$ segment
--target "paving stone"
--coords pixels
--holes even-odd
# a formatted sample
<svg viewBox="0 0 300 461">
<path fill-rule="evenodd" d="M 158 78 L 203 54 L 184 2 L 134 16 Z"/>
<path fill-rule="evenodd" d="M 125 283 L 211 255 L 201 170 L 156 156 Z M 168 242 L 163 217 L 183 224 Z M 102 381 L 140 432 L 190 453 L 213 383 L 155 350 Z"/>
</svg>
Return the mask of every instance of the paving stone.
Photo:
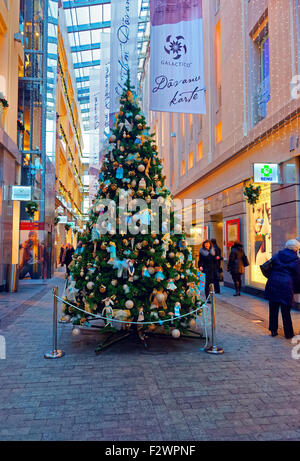
<svg viewBox="0 0 300 461">
<path fill-rule="evenodd" d="M 97 357 L 93 351 L 101 336 L 96 332 L 73 337 L 71 325 L 58 324 L 58 345 L 66 351 L 65 357 L 57 360 L 45 360 L 43 354 L 52 347 L 52 286 L 57 285 L 62 288 L 65 280 L 59 275 L 45 286 L 34 286 L 23 301 L 20 293 L 16 293 L 15 313 L 0 324 L 0 334 L 5 336 L 7 347 L 7 360 L 0 360 L 0 440 L 96 440 L 119 441 L 142 440 L 148 441 L 257 440 L 300 440 L 300 401 L 299 372 L 300 362 L 291 358 L 292 344 L 281 337 L 270 338 L 264 325 L 251 322 L 259 310 L 261 318 L 268 312 L 265 302 L 244 294 L 240 300 L 232 299 L 230 291 L 223 289 L 224 294 L 217 298 L 216 320 L 217 324 L 217 342 L 226 350 L 222 356 L 212 356 L 200 351 L 205 342 L 185 339 L 177 341 L 155 337 L 149 339 L 149 352 L 130 340 L 117 344 Z M 248 314 L 243 310 L 242 301 L 250 308 Z M 3 298 L 14 294 L 0 294 Z"/>
</svg>

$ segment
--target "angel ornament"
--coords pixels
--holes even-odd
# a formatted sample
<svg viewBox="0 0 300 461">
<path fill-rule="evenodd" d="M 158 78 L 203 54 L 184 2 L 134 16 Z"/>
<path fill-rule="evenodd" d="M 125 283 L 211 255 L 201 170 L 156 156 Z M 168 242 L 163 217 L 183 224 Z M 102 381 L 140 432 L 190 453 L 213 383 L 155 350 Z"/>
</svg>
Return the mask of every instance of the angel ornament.
<svg viewBox="0 0 300 461">
<path fill-rule="evenodd" d="M 167 289 L 173 291 L 177 289 L 177 287 L 174 282 L 174 279 L 169 279 L 168 282 Z"/>
<path fill-rule="evenodd" d="M 107 324 L 112 325 L 113 311 L 112 307 L 110 307 L 114 305 L 112 298 L 108 297 L 103 300 L 105 306 L 102 311 L 102 316 L 107 318 L 108 319 L 106 323 Z"/>
<path fill-rule="evenodd" d="M 94 223 L 93 226 L 91 233 L 91 240 L 94 244 L 93 252 L 93 256 L 94 258 L 96 257 L 97 241 L 99 240 L 100 236 L 99 232 L 96 228 L 96 223 Z"/>
<path fill-rule="evenodd" d="M 134 280 L 134 275 L 135 271 L 134 264 L 134 260 L 128 260 L 127 270 L 128 274 L 128 280 L 129 282 L 133 282 Z"/>
<path fill-rule="evenodd" d="M 180 317 L 181 304 L 178 302 L 176 302 L 174 308 L 174 313 L 175 317 Z"/>
</svg>

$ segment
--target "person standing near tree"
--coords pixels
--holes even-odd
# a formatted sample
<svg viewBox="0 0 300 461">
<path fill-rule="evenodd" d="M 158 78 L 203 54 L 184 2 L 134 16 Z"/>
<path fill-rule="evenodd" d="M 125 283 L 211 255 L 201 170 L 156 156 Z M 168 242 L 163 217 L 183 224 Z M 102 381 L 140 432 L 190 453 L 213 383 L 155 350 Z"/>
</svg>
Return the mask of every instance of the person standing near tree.
<svg viewBox="0 0 300 461">
<path fill-rule="evenodd" d="M 293 304 L 294 293 L 299 292 L 300 286 L 300 261 L 298 254 L 300 247 L 300 241 L 293 239 L 286 242 L 285 249 L 280 251 L 272 257 L 271 264 L 271 272 L 268 279 L 265 290 L 265 296 L 269 301 L 269 329 L 271 332 L 271 336 L 277 336 L 279 307 L 281 308 L 281 312 L 283 323 L 285 338 L 288 339 L 292 338 L 294 334 L 290 311 Z"/>
<path fill-rule="evenodd" d="M 214 283 L 216 278 L 216 271 L 217 271 L 215 250 L 214 250 L 212 242 L 209 240 L 203 241 L 202 247 L 199 252 L 199 257 L 198 266 L 201 272 L 205 273 L 205 291 L 206 299 L 209 295 L 209 288 L 210 284 Z"/>
<path fill-rule="evenodd" d="M 215 289 L 215 293 L 220 293 L 220 273 L 222 272 L 221 263 L 222 260 L 221 251 L 220 247 L 218 247 L 216 239 L 211 239 L 211 240 L 216 257 L 216 268 L 215 275 L 216 275 L 214 283 Z"/>
<path fill-rule="evenodd" d="M 66 266 L 66 271 L 68 277 L 70 274 L 70 269 L 68 267 L 70 263 L 71 263 L 73 258 L 74 250 L 73 246 L 69 243 L 68 245 L 67 243 L 67 247 L 66 254 L 64 259 L 64 263 Z"/>
<path fill-rule="evenodd" d="M 242 275 L 245 271 L 245 267 L 249 265 L 248 259 L 244 252 L 243 245 L 239 242 L 237 240 L 231 248 L 228 265 L 227 267 L 227 271 L 230 272 L 233 280 L 236 292 L 235 292 L 234 296 L 240 296 L 241 286 L 242 284 L 241 279 Z"/>
</svg>

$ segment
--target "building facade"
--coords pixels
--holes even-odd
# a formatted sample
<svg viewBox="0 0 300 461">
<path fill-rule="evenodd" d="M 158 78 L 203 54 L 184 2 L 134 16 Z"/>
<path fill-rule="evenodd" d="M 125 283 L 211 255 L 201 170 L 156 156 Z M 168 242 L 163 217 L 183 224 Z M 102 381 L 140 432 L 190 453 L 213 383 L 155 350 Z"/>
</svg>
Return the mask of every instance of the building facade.
<svg viewBox="0 0 300 461">
<path fill-rule="evenodd" d="M 27 278 L 35 279 L 51 277 L 58 262 L 58 254 L 61 244 L 68 242 L 76 243 L 73 238 L 74 232 L 65 228 L 66 223 L 73 227 L 78 225 L 81 212 L 81 150 L 82 146 L 81 129 L 81 121 L 77 108 L 76 95 L 72 78 L 72 67 L 68 59 L 68 40 L 61 1 L 53 0 L 36 0 L 32 1 L 20 0 L 20 19 L 24 48 L 24 65 L 19 74 L 19 97 L 18 104 L 19 118 L 22 128 L 18 137 L 18 145 L 22 155 L 22 165 L 21 180 L 22 185 L 30 186 L 32 190 L 32 201 L 39 206 L 31 220 L 26 210 L 26 202 L 21 203 L 20 246 L 20 279 Z M 66 219 L 57 224 L 59 215 Z"/>
<path fill-rule="evenodd" d="M 21 155 L 17 146 L 18 128 L 17 124 L 18 104 L 18 74 L 24 62 L 24 54 L 19 26 L 19 0 L 0 0 L 0 290 L 4 289 L 6 284 L 8 265 L 18 263 L 18 243 L 19 221 L 19 203 L 11 201 L 11 186 L 15 185 L 20 183 L 20 177 Z"/>
<path fill-rule="evenodd" d="M 276 0 L 203 0 L 204 47 L 206 96 L 207 113 L 203 115 L 156 113 L 149 113 L 151 125 L 156 132 L 158 146 L 163 158 L 168 184 L 175 198 L 204 199 L 204 223 L 194 222 L 194 234 L 199 238 L 195 240 L 194 253 L 197 258 L 200 244 L 205 237 L 217 239 L 224 258 L 224 280 L 229 286 L 232 282 L 225 268 L 233 240 L 241 240 L 250 262 L 245 274 L 246 291 L 260 293 L 264 288 L 266 280 L 262 275 L 259 266 L 285 245 L 285 241 L 300 234 L 299 205 L 299 138 L 300 100 L 290 84 L 300 72 L 300 6 L 298 0 L 285 1 L 285 6 Z M 243 195 L 244 188 L 253 181 L 253 163 L 279 164 L 280 180 L 275 186 L 264 182 L 259 200 L 254 207 L 250 206 Z M 147 93 L 149 74 L 149 61 L 145 65 L 143 80 L 145 109 L 147 110 Z"/>
</svg>

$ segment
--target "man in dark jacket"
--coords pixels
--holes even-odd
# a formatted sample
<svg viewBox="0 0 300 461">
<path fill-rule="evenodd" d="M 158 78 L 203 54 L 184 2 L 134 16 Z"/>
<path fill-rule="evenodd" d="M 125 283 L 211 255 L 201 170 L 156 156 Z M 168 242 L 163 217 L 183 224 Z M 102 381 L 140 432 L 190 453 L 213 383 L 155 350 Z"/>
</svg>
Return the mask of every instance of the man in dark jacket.
<svg viewBox="0 0 300 461">
<path fill-rule="evenodd" d="M 241 278 L 244 271 L 245 265 L 245 261 L 247 261 L 247 258 L 245 254 L 243 249 L 243 245 L 239 242 L 235 242 L 231 249 L 227 269 L 231 274 L 234 284 L 236 292 L 233 296 L 240 296 L 241 284 Z"/>
<path fill-rule="evenodd" d="M 272 336 L 277 336 L 279 307 L 281 307 L 281 311 L 285 337 L 288 339 L 292 338 L 294 334 L 290 311 L 293 304 L 293 300 L 295 288 L 298 292 L 300 284 L 300 260 L 297 254 L 300 249 L 300 243 L 296 240 L 290 240 L 286 242 L 286 248 L 273 256 L 272 261 L 272 267 L 271 274 L 268 279 L 265 290 L 265 296 L 269 301 L 269 328 Z"/>
</svg>

